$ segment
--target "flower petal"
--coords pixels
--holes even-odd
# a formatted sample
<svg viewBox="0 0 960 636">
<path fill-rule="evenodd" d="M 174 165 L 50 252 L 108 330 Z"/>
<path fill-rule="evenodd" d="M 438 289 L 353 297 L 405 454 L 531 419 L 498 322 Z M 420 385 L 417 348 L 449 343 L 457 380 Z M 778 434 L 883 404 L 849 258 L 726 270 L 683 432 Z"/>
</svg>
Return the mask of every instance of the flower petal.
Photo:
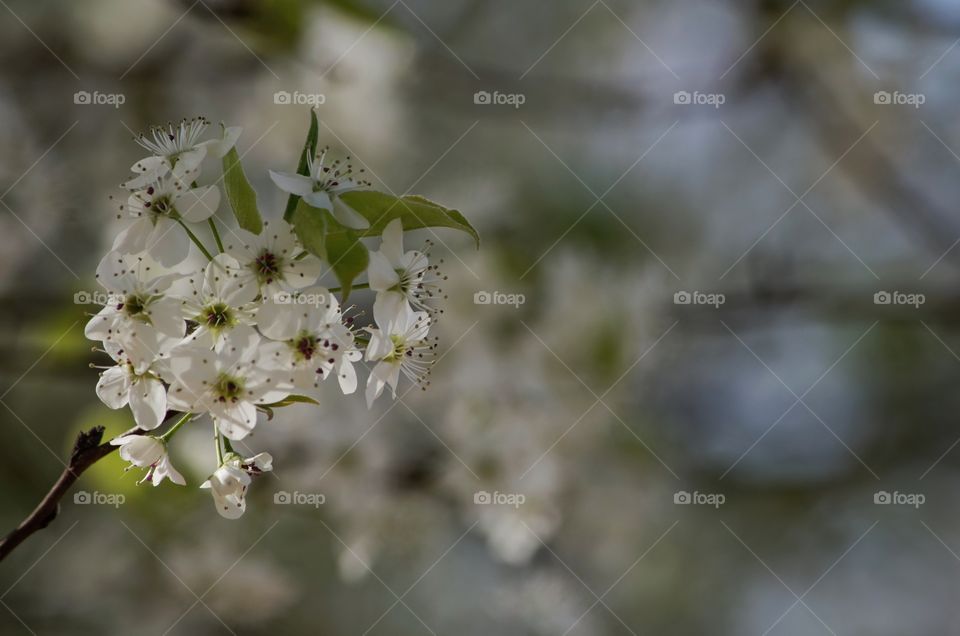
<svg viewBox="0 0 960 636">
<path fill-rule="evenodd" d="M 103 403 L 112 409 L 120 409 L 128 403 L 130 384 L 130 376 L 123 367 L 117 366 L 104 371 L 99 380 L 96 386 L 96 393 Z"/>
<path fill-rule="evenodd" d="M 284 191 L 301 196 L 305 196 L 312 193 L 314 181 L 307 176 L 285 172 L 269 171 L 271 178 L 277 187 Z"/>
<path fill-rule="evenodd" d="M 220 191 L 215 185 L 190 189 L 176 197 L 174 202 L 176 209 L 184 219 L 190 222 L 198 222 L 203 221 L 215 214 L 220 202 Z"/>
<path fill-rule="evenodd" d="M 163 421 L 167 408 L 166 392 L 163 383 L 156 379 L 148 377 L 141 377 L 131 388 L 129 392 L 129 402 L 137 426 L 144 430 L 152 430 L 158 428 Z"/>
</svg>

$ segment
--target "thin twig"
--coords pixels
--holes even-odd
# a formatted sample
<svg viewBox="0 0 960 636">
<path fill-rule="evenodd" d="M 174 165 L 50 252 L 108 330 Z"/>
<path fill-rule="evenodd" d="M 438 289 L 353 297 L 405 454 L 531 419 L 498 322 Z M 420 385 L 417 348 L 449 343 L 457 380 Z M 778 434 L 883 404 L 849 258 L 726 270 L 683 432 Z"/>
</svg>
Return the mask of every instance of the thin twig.
<svg viewBox="0 0 960 636">
<path fill-rule="evenodd" d="M 95 463 L 113 452 L 118 447 L 102 442 L 104 426 L 98 426 L 79 434 L 72 450 L 68 464 L 58 479 L 40 503 L 20 524 L 0 541 L 0 562 L 21 543 L 34 533 L 46 527 L 57 517 L 59 510 L 59 502 L 82 473 Z M 124 434 L 137 434 L 141 429 L 134 428 Z"/>
</svg>

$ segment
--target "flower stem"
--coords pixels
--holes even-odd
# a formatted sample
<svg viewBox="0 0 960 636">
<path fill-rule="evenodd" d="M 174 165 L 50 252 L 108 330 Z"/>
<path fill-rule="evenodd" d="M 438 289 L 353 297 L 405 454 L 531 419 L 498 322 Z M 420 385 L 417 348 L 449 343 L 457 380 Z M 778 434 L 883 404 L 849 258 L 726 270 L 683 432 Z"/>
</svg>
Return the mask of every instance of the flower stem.
<svg viewBox="0 0 960 636">
<path fill-rule="evenodd" d="M 192 415 L 193 414 L 188 412 L 184 414 L 182 418 L 175 423 L 171 428 L 158 438 L 162 441 L 166 442 L 174 435 L 183 424 L 185 424 Z"/>
<path fill-rule="evenodd" d="M 219 233 L 216 227 L 213 217 L 209 217 L 208 222 L 214 237 L 219 253 L 224 253 L 224 247 Z"/>
<path fill-rule="evenodd" d="M 369 283 L 359 283 L 351 287 L 352 290 L 365 289 L 369 289 Z M 332 293 L 337 292 L 341 292 L 343 288 L 339 287 L 335 287 L 327 290 Z"/>
<path fill-rule="evenodd" d="M 217 457 L 218 466 L 223 464 L 223 452 L 221 443 L 222 437 L 219 431 L 219 429 L 216 423 L 214 423 L 214 429 L 215 433 L 214 438 Z"/>
<path fill-rule="evenodd" d="M 183 228 L 189 237 L 192 241 L 198 248 L 209 260 L 213 260 L 213 256 L 211 254 L 203 245 L 196 236 L 183 221 L 182 219 L 177 219 L 177 221 Z"/>
</svg>

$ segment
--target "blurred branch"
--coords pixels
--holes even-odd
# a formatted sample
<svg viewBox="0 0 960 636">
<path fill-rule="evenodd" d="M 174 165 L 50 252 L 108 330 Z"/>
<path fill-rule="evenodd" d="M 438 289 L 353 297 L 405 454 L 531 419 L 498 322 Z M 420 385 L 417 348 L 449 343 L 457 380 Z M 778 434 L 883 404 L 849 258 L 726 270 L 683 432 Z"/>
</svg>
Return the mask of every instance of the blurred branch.
<svg viewBox="0 0 960 636">
<path fill-rule="evenodd" d="M 101 443 L 104 430 L 104 426 L 96 426 L 88 431 L 82 432 L 78 435 L 68 462 L 59 478 L 36 508 L 13 530 L 0 541 L 0 562 L 21 543 L 34 533 L 48 526 L 59 514 L 59 502 L 82 473 L 95 463 L 118 448 L 107 443 Z M 135 434 L 139 429 L 135 428 L 123 434 Z"/>
</svg>

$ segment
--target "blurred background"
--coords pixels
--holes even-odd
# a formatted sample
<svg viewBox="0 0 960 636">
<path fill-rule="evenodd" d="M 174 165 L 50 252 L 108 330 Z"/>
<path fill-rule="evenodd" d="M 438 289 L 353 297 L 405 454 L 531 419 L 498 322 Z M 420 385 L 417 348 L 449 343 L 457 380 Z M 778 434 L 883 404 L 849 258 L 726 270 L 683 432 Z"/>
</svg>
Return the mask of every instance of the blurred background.
<svg viewBox="0 0 960 636">
<path fill-rule="evenodd" d="M 178 434 L 171 453 L 191 486 L 138 487 L 115 456 L 85 472 L 75 491 L 124 496 L 120 506 L 63 502 L 59 519 L 22 545 L 0 568 L 0 634 L 495 634 L 938 635 L 959 632 L 960 530 L 957 495 L 959 346 L 960 166 L 960 6 L 948 0 L 833 1 L 425 0 L 90 0 L 82 3 L 3 0 L 0 9 L 0 376 L 0 522 L 12 528 L 34 507 L 59 474 L 77 432 L 101 423 L 112 436 L 132 426 L 128 411 L 110 411 L 95 397 L 96 359 L 82 333 L 90 306 L 74 303 L 74 293 L 93 288 L 95 266 L 110 244 L 117 187 L 143 153 L 130 137 L 152 124 L 198 115 L 245 128 L 238 146 L 263 210 L 280 210 L 286 198 L 270 183 L 266 169 L 293 169 L 307 128 L 309 103 L 319 104 L 320 142 L 362 164 L 378 190 L 422 194 L 465 213 L 483 236 L 479 252 L 465 235 L 443 230 L 407 235 L 409 247 L 431 238 L 448 279 L 433 386 L 366 409 L 361 395 L 344 398 L 332 386 L 321 408 L 292 407 L 260 425 L 244 451 L 271 451 L 276 472 L 255 479 L 242 520 L 221 520 L 208 494 L 195 489 L 214 464 L 206 426 Z M 373 299 L 356 293 L 359 311 Z"/>
</svg>

